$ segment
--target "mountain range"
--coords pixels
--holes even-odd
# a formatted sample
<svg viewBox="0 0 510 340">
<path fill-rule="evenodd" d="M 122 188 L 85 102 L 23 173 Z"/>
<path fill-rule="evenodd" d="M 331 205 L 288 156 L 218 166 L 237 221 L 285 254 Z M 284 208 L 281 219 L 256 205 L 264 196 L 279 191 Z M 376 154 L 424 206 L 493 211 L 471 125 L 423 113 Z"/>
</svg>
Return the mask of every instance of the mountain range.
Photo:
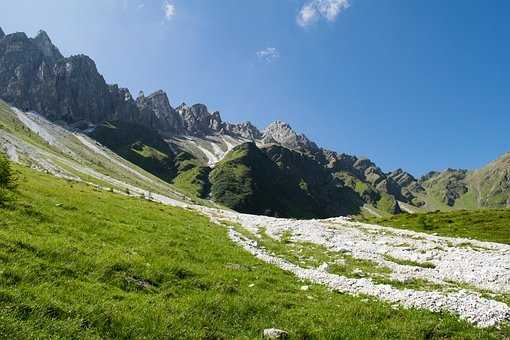
<svg viewBox="0 0 510 340">
<path fill-rule="evenodd" d="M 0 98 L 11 106 L 23 111 L 34 112 L 72 132 L 78 131 L 86 134 L 123 158 L 172 185 L 186 195 L 212 201 L 242 212 L 285 217 L 311 218 L 364 213 L 380 216 L 405 212 L 441 210 L 510 207 L 510 153 L 481 169 L 472 171 L 450 169 L 440 172 L 432 172 L 418 179 L 401 169 L 386 173 L 368 159 L 324 149 L 284 122 L 275 121 L 261 131 L 250 122 L 238 123 L 223 122 L 219 112 L 210 112 L 205 104 L 172 106 L 167 94 L 162 90 L 146 95 L 141 91 L 135 99 L 129 90 L 116 84 L 108 84 L 99 72 L 93 59 L 85 55 L 64 57 L 45 31 L 40 31 L 34 38 L 22 33 L 5 34 L 0 27 Z"/>
</svg>

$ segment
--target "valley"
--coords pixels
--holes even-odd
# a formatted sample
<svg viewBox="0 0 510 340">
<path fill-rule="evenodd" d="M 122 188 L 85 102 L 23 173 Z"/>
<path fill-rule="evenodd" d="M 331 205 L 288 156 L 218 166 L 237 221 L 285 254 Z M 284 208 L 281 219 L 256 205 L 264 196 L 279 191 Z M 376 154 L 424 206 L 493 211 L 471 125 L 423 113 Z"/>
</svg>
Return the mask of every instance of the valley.
<svg viewBox="0 0 510 340">
<path fill-rule="evenodd" d="M 0 336 L 12 338 L 256 338 L 269 328 L 283 329 L 293 338 L 393 339 L 398 338 L 504 339 L 510 337 L 510 215 L 510 158 L 509 153 L 480 169 L 434 171 L 418 179 L 401 168 L 387 173 L 368 159 L 324 149 L 283 122 L 277 120 L 261 131 L 249 122 L 236 124 L 222 121 L 219 111 L 211 113 L 204 104 L 172 106 L 164 90 L 133 98 L 128 90 L 105 82 L 91 58 L 83 55 L 64 57 L 43 30 L 31 39 L 23 33 L 0 34 L 0 157 L 8 159 L 17 178 L 18 188 L 0 187 L 10 198 L 0 205 L 0 309 Z"/>
</svg>

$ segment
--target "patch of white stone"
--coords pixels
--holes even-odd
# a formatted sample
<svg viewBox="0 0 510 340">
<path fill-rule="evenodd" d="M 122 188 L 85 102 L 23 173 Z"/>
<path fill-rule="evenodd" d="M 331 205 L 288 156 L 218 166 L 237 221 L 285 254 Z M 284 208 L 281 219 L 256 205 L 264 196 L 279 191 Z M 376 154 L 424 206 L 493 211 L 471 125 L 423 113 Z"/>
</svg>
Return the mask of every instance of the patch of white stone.
<svg viewBox="0 0 510 340">
<path fill-rule="evenodd" d="M 449 312 L 480 327 L 488 327 L 497 325 L 504 321 L 508 321 L 510 317 L 510 308 L 504 303 L 484 298 L 478 294 L 462 290 L 450 293 L 430 291 L 419 291 L 408 289 L 399 290 L 389 285 L 376 284 L 367 278 L 355 279 L 328 273 L 319 269 L 303 268 L 271 254 L 258 246 L 256 242 L 245 237 L 231 228 L 228 235 L 234 242 L 262 261 L 276 266 L 284 270 L 292 273 L 300 279 L 327 286 L 336 291 L 353 295 L 363 295 L 372 296 L 389 303 L 396 304 L 409 308 L 427 309 L 436 312 Z"/>
</svg>

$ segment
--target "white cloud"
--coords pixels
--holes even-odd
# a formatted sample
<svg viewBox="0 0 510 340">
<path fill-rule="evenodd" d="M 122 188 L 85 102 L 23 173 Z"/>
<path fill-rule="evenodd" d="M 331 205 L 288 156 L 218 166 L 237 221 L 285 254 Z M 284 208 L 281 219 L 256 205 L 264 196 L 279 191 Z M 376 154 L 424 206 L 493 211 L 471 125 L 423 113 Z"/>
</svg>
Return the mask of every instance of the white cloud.
<svg viewBox="0 0 510 340">
<path fill-rule="evenodd" d="M 277 49 L 273 47 L 268 47 L 266 48 L 256 52 L 256 54 L 259 59 L 264 61 L 270 63 L 274 61 L 280 57 L 280 55 Z"/>
<path fill-rule="evenodd" d="M 326 19 L 327 21 L 334 22 L 339 14 L 350 6 L 349 0 L 312 0 L 302 6 L 298 14 L 297 19 L 297 23 L 301 26 L 305 27 L 317 21 L 321 17 Z"/>
<path fill-rule="evenodd" d="M 298 24 L 301 26 L 306 26 L 314 22 L 318 19 L 318 15 L 319 15 L 317 10 L 314 5 L 308 4 L 303 6 L 298 15 L 297 20 Z"/>
<path fill-rule="evenodd" d="M 163 3 L 163 7 L 164 15 L 167 20 L 171 20 L 176 14 L 176 10 L 175 5 L 168 1 L 166 1 Z"/>
</svg>

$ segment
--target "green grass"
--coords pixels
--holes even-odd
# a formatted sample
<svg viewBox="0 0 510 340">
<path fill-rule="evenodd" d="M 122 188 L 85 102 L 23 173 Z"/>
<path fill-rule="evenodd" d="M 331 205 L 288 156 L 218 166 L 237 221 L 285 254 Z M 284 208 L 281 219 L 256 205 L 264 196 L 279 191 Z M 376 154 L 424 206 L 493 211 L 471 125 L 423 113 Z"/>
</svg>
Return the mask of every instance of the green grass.
<svg viewBox="0 0 510 340">
<path fill-rule="evenodd" d="M 185 171 L 179 172 L 178 176 L 174 178 L 172 182 L 176 188 L 191 197 L 205 198 L 209 191 L 209 185 L 208 176 L 211 168 L 197 166 Z"/>
<path fill-rule="evenodd" d="M 395 210 L 396 202 L 394 197 L 386 193 L 382 192 L 381 194 L 380 192 L 380 199 L 377 201 L 376 206 L 378 209 L 383 211 L 387 213 L 393 213 Z"/>
<path fill-rule="evenodd" d="M 431 232 L 445 236 L 470 238 L 480 240 L 510 244 L 510 209 L 483 209 L 470 211 L 464 210 L 460 211 L 438 212 L 433 212 L 421 214 L 402 214 L 390 217 L 382 218 L 372 218 L 364 217 L 363 221 L 387 226 L 424 232 Z"/>
<path fill-rule="evenodd" d="M 419 267 L 424 268 L 431 268 L 431 269 L 436 267 L 433 263 L 429 262 L 418 262 L 411 260 L 409 260 L 399 259 L 386 254 L 385 259 L 388 261 L 396 263 L 402 265 Z"/>
<path fill-rule="evenodd" d="M 309 291 L 304 292 L 299 289 L 302 283 L 289 274 L 256 259 L 228 240 L 226 229 L 191 211 L 169 207 L 149 201 L 117 195 L 81 184 L 62 180 L 18 166 L 20 184 L 15 204 L 8 209 L 0 209 L 0 337 L 9 339 L 46 338 L 147 338 L 151 339 L 196 338 L 259 338 L 263 328 L 274 327 L 288 330 L 292 338 L 395 339 L 436 339 L 440 338 L 459 339 L 501 338 L 510 335 L 509 329 L 478 329 L 449 315 L 416 310 L 393 309 L 387 304 L 332 292 L 320 286 L 312 285 Z"/>
</svg>

